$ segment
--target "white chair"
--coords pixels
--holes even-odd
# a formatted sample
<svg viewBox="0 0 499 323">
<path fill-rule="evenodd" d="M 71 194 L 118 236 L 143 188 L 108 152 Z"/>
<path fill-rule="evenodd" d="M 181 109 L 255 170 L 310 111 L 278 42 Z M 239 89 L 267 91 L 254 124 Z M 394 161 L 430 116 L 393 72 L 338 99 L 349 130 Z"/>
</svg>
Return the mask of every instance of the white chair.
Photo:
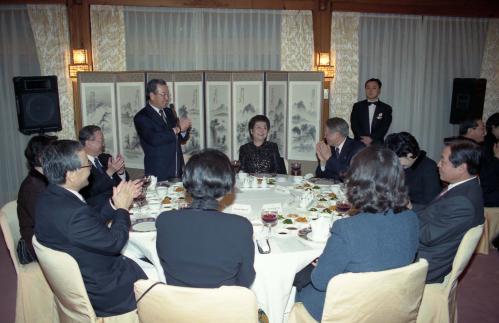
<svg viewBox="0 0 499 323">
<path fill-rule="evenodd" d="M 137 307 L 141 323 L 159 323 L 163 322 L 184 323 L 254 323 L 258 322 L 258 308 L 255 295 L 252 291 L 246 288 L 235 286 L 223 286 L 219 288 L 193 288 L 173 286 L 162 284 L 158 284 L 148 291 L 142 299 L 137 303 Z M 144 293 L 154 282 L 150 280 L 140 280 L 135 283 L 135 291 L 136 299 L 139 299 Z"/>
<path fill-rule="evenodd" d="M 423 293 L 428 265 L 426 259 L 421 259 L 417 262 L 400 268 L 376 272 L 356 273 L 346 273 L 335 276 L 328 283 L 324 307 L 321 322 L 326 323 L 332 322 L 339 323 L 392 323 L 415 322 Z M 289 317 L 289 323 L 312 323 L 316 322 L 308 312 L 302 303 L 296 303 Z"/>
<path fill-rule="evenodd" d="M 15 323 L 29 323 L 34 322 L 47 323 L 58 322 L 57 312 L 54 297 L 38 263 L 34 262 L 24 265 L 19 262 L 16 250 L 20 235 L 19 225 L 17 213 L 17 201 L 11 201 L 4 206 L 0 213 L 0 224 L 17 276 L 17 287 L 16 306 Z"/>
<path fill-rule="evenodd" d="M 457 322 L 457 312 L 456 295 L 459 276 L 463 271 L 467 265 L 482 235 L 483 229 L 483 225 L 479 225 L 466 232 L 459 246 L 454 259 L 451 272 L 445 276 L 443 283 L 426 284 L 417 321 L 419 323 L 430 323 L 428 322 L 442 323 Z"/>
<path fill-rule="evenodd" d="M 139 323 L 138 315 L 135 310 L 121 315 L 101 318 L 97 317 L 88 297 L 81 274 L 79 267 L 73 257 L 66 253 L 54 250 L 39 243 L 34 235 L 33 240 L 33 245 L 43 272 L 52 290 L 56 297 L 57 310 L 62 323 L 92 323 L 96 322 L 119 323 Z"/>
</svg>

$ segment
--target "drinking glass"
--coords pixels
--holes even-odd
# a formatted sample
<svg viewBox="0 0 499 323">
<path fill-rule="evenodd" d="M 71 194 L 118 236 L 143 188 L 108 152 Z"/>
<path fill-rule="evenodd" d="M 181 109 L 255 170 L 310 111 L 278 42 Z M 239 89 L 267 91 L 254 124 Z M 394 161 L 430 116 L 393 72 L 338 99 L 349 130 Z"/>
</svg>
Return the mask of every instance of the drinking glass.
<svg viewBox="0 0 499 323">
<path fill-rule="evenodd" d="M 300 176 L 301 174 L 301 163 L 297 162 L 293 162 L 292 164 L 291 162 L 291 175 L 296 176 Z"/>
<path fill-rule="evenodd" d="M 240 161 L 238 160 L 233 160 L 231 163 L 231 165 L 233 169 L 236 174 L 239 173 L 240 169 Z"/>
<path fill-rule="evenodd" d="M 346 200 L 341 200 L 336 203 L 336 211 L 341 214 L 347 214 L 347 213 L 351 208 L 352 207 L 350 203 Z"/>
<path fill-rule="evenodd" d="M 263 210 L 261 214 L 261 219 L 263 224 L 267 229 L 268 230 L 267 234 L 267 238 L 270 237 L 271 232 L 271 228 L 277 224 L 278 220 L 278 215 L 276 211 L 273 211 Z"/>
</svg>

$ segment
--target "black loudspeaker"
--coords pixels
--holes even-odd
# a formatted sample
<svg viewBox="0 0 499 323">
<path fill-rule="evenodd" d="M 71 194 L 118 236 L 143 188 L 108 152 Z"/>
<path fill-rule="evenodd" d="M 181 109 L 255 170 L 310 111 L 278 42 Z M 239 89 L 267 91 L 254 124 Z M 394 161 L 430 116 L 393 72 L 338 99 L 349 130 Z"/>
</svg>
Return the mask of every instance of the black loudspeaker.
<svg viewBox="0 0 499 323">
<path fill-rule="evenodd" d="M 482 118 L 486 87 L 486 79 L 468 78 L 455 78 L 453 82 L 453 86 L 452 101 L 450 119 L 450 124 L 458 124 L 467 119 L 477 118 L 476 119 Z"/>
<path fill-rule="evenodd" d="M 58 131 L 62 130 L 57 80 L 57 76 L 38 76 L 34 77 L 13 77 L 19 128 L 19 130 L 25 134 L 40 133 Z"/>
</svg>

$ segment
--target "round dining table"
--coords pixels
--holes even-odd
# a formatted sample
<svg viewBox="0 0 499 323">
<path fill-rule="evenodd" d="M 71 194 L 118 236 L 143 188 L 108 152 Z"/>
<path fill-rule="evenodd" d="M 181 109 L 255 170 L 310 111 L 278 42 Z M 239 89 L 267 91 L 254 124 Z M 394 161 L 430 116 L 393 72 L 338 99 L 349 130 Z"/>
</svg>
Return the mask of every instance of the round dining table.
<svg viewBox="0 0 499 323">
<path fill-rule="evenodd" d="M 254 265 L 256 276 L 251 288 L 255 294 L 260 308 L 263 309 L 272 323 L 284 322 L 286 313 L 290 310 L 294 302 L 293 283 L 295 274 L 305 267 L 321 254 L 325 246 L 325 241 L 317 242 L 312 240 L 300 230 L 309 226 L 307 222 L 297 222 L 297 218 L 310 220 L 310 206 L 300 205 L 300 191 L 295 190 L 296 184 L 295 179 L 291 176 L 279 175 L 271 180 L 264 178 L 272 185 L 260 185 L 256 187 L 250 187 L 246 181 L 243 186 L 242 180 L 238 180 L 234 191 L 222 200 L 221 205 L 224 212 L 237 214 L 246 217 L 253 224 L 255 241 L 255 258 Z M 124 255 L 134 259 L 146 258 L 154 265 L 159 281 L 166 282 L 162 266 L 156 251 L 156 231 L 152 228 L 143 232 L 139 230 L 133 230 L 133 225 L 129 237 L 129 241 L 122 251 Z M 166 211 L 150 206 L 143 206 L 140 211 L 132 209 L 132 223 L 139 222 L 144 218 L 151 219 Z M 281 216 L 269 235 L 260 218 L 262 211 L 268 209 L 276 210 Z M 147 194 L 153 196 L 159 194 L 150 188 Z"/>
</svg>

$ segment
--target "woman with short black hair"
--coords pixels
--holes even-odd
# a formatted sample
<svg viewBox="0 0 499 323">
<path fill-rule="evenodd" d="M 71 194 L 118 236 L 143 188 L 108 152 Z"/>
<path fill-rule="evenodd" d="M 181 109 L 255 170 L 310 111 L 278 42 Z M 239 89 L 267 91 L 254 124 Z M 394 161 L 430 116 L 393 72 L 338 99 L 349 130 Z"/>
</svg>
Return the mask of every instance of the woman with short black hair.
<svg viewBox="0 0 499 323">
<path fill-rule="evenodd" d="M 251 223 L 243 217 L 218 211 L 218 201 L 233 190 L 235 180 L 229 159 L 222 152 L 211 149 L 207 149 L 193 155 L 186 165 L 183 177 L 183 183 L 186 190 L 192 197 L 192 204 L 189 208 L 161 213 L 156 222 L 157 232 L 157 251 L 165 274 L 166 282 L 170 285 L 205 288 L 215 288 L 225 285 L 232 285 L 249 287 L 255 278 L 254 264 L 254 256 L 253 229 Z"/>
<path fill-rule="evenodd" d="M 393 133 L 387 136 L 385 140 L 385 147 L 394 151 L 403 167 L 405 174 L 405 179 L 409 192 L 409 196 L 412 204 L 415 209 L 423 207 L 429 203 L 438 195 L 441 190 L 440 181 L 437 165 L 434 161 L 426 156 L 426 152 L 420 149 L 418 142 L 409 132 L 401 132 L 399 133 Z"/>
<path fill-rule="evenodd" d="M 25 262 L 36 259 L 36 256 L 32 244 L 32 238 L 34 234 L 35 218 L 35 208 L 39 196 L 46 188 L 48 184 L 47 178 L 44 176 L 41 163 L 41 157 L 46 148 L 52 143 L 57 140 L 57 136 L 38 135 L 31 138 L 27 145 L 24 153 L 27 160 L 27 164 L 29 171 L 28 175 L 22 182 L 18 193 L 17 206 L 17 211 L 19 223 L 21 239 L 19 244 L 26 246 L 28 254 L 20 255 L 20 261 Z M 17 249 L 21 251 L 23 247 Z"/>
<path fill-rule="evenodd" d="M 270 121 L 265 115 L 256 115 L 249 120 L 248 127 L 249 133 L 252 141 L 241 146 L 239 150 L 239 159 L 242 171 L 249 173 L 271 173 L 286 174 L 286 170 L 283 159 L 281 158 L 277 144 L 266 140 L 270 129 Z"/>
<path fill-rule="evenodd" d="M 297 300 L 303 302 L 307 310 L 316 320 L 320 321 L 322 314 L 327 286 L 331 278 L 341 273 L 350 272 L 355 273 L 386 270 L 401 267 L 412 263 L 415 257 L 418 245 L 418 220 L 416 214 L 406 207 L 409 201 L 404 180 L 404 172 L 395 154 L 390 150 L 377 146 L 370 146 L 360 151 L 352 160 L 346 179 L 347 199 L 358 213 L 353 216 L 335 221 L 324 250 L 311 274 L 311 282 L 300 290 L 297 295 Z"/>
</svg>

